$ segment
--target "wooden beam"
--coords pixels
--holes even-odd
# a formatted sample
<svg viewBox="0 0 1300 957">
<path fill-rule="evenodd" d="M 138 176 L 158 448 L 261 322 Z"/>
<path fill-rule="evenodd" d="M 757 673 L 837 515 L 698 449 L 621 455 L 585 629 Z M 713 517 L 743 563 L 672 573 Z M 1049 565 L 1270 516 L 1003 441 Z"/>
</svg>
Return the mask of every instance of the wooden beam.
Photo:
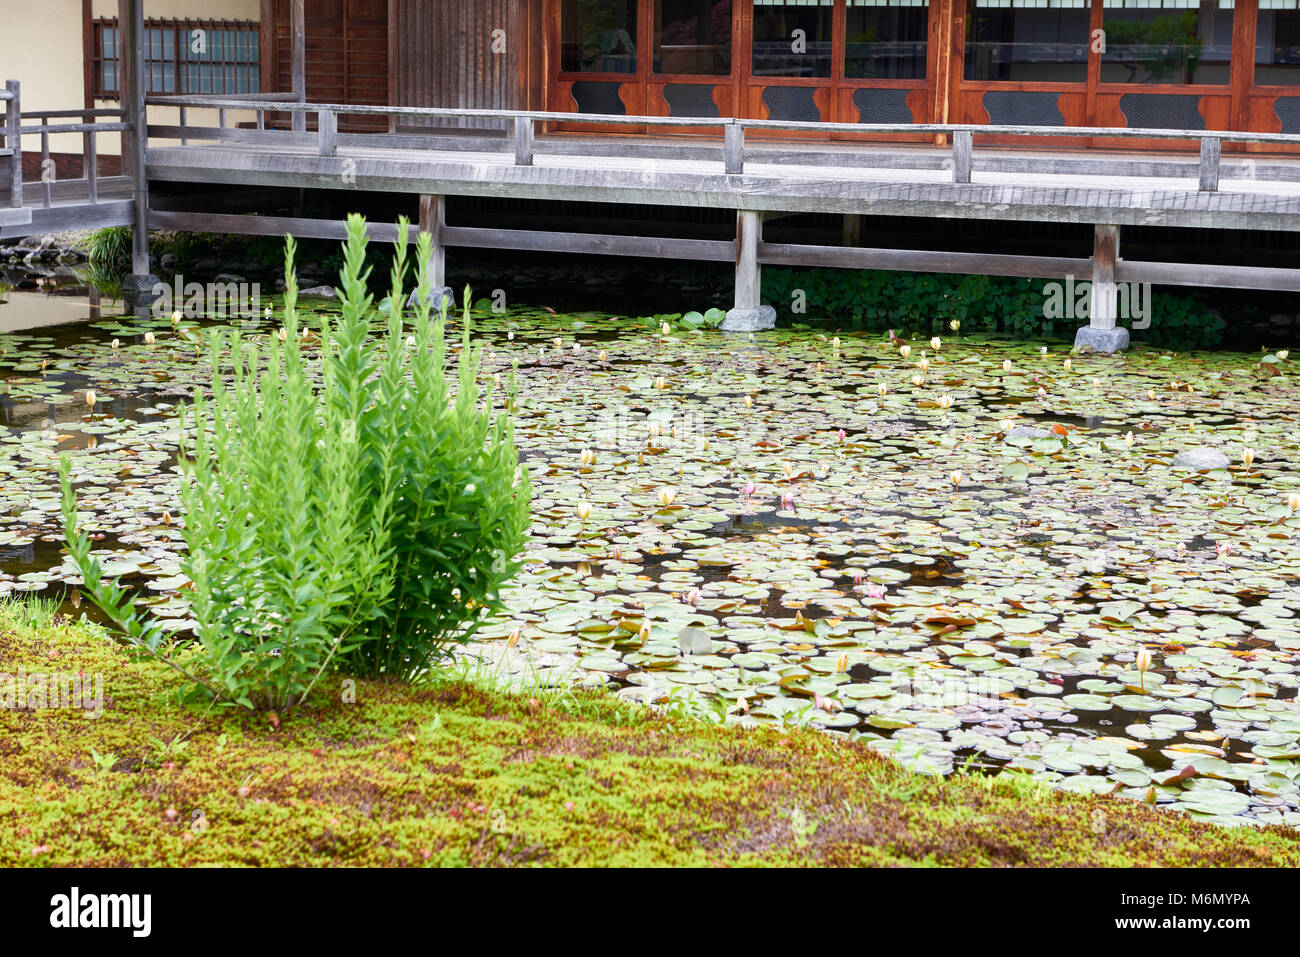
<svg viewBox="0 0 1300 957">
<path fill-rule="evenodd" d="M 1212 138 L 1205 138 L 1200 141 L 1199 176 L 1199 191 L 1218 191 L 1219 185 L 1222 144 L 1220 140 Z"/>
<path fill-rule="evenodd" d="M 146 160 L 147 124 L 145 101 L 146 90 L 144 66 L 145 62 L 143 0 L 119 0 L 119 73 L 125 122 L 132 128 L 122 136 L 124 146 L 130 143 L 129 162 L 125 148 L 123 170 L 132 179 L 132 198 L 134 205 L 132 220 L 132 276 L 149 276 L 149 250 L 147 220 L 148 200 L 148 186 Z"/>
<path fill-rule="evenodd" d="M 1273 291 L 1300 292 L 1300 268 L 1289 268 L 1208 264 L 1146 262 L 1122 260 L 1117 261 L 1116 276 L 1117 282 L 1148 282 L 1159 285 L 1176 285 L 1221 288 L 1259 289 Z"/>
<path fill-rule="evenodd" d="M 760 242 L 757 253 L 760 263 L 772 265 L 908 271 L 1035 278 L 1062 278 L 1085 274 L 1091 265 L 1088 259 L 919 250 L 779 244 Z"/>
<path fill-rule="evenodd" d="M 500 229 L 454 226 L 443 226 L 444 244 L 449 247 L 513 250 L 724 262 L 733 261 L 736 246 L 730 241 L 635 236 L 531 230 Z"/>
<path fill-rule="evenodd" d="M 342 240 L 347 238 L 347 225 L 344 221 L 289 217 L 154 210 L 149 210 L 148 221 L 150 228 L 183 231 L 227 234 L 276 236 L 288 233 L 300 238 Z M 398 235 L 396 223 L 367 223 L 367 235 L 371 240 L 379 242 L 396 242 Z"/>
<path fill-rule="evenodd" d="M 1116 267 L 1119 256 L 1119 227 L 1115 225 L 1095 225 L 1094 230 L 1094 249 L 1091 267 L 1090 320 L 1089 324 L 1093 329 L 1107 330 L 1115 328 L 1117 317 L 1117 304 Z"/>
</svg>

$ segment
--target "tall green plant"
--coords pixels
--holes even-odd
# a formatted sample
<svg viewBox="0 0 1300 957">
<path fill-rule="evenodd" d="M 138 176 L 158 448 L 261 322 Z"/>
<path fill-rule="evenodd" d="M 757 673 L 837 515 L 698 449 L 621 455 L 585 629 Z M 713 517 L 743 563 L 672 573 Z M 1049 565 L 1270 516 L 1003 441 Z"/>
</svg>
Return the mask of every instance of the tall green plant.
<svg viewBox="0 0 1300 957">
<path fill-rule="evenodd" d="M 66 536 L 90 595 L 134 645 L 176 667 L 218 699 L 251 708 L 284 709 L 301 702 L 330 669 L 410 679 L 419 676 L 454 641 L 469 641 L 486 611 L 499 607 L 499 587 L 515 570 L 528 525 L 529 484 L 518 466 L 508 414 L 492 415 L 492 394 L 479 391 L 479 353 L 464 328 L 454 398 L 447 390 L 443 317 L 429 316 L 428 263 L 432 250 L 427 234 L 418 243 L 419 304 L 408 335 L 402 319 L 408 224 L 402 221 L 392 267 L 392 303 L 382 349 L 369 333 L 373 301 L 367 290 L 365 220 L 350 216 L 340 280 L 342 310 L 337 324 L 322 318 L 317 368 L 303 352 L 291 237 L 286 245 L 286 290 L 282 328 L 265 348 L 234 333 L 215 333 L 211 348 L 212 398 L 198 395 L 185 419 L 195 438 L 181 449 L 187 472 L 182 494 L 188 550 L 183 569 L 193 583 L 191 599 L 200 651 L 181 666 L 169 655 L 159 625 L 136 614 L 121 587 L 104 583 L 84 532 L 78 529 L 68 461 L 62 464 Z"/>
</svg>

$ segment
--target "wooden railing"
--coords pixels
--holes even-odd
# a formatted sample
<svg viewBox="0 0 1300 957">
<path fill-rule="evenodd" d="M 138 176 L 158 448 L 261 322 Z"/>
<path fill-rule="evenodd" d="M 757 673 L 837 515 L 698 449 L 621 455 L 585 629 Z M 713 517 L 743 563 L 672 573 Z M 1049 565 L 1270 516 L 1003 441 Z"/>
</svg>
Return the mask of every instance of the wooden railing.
<svg viewBox="0 0 1300 957">
<path fill-rule="evenodd" d="M 106 108 L 32 111 L 24 116 L 21 109 L 21 90 L 19 81 L 9 80 L 0 94 L 0 101 L 5 102 L 5 149 L 11 162 L 10 179 L 10 206 L 16 208 L 24 206 L 24 187 L 22 167 L 22 139 L 24 135 L 40 137 L 42 174 L 40 180 L 43 207 L 50 208 L 53 200 L 52 191 L 55 180 L 50 147 L 50 137 L 57 134 L 80 133 L 83 137 L 83 169 L 81 178 L 59 181 L 73 188 L 85 186 L 88 202 L 97 204 L 99 187 L 97 134 L 109 132 L 125 132 L 131 127 L 123 121 L 96 122 L 95 118 L 101 116 L 121 117 L 125 115 L 120 108 Z M 53 120 L 75 119 L 80 122 L 60 123 Z M 24 121 L 35 119 L 34 125 L 23 125 Z"/>
<path fill-rule="evenodd" d="M 1199 142 L 1198 190 L 1211 192 L 1219 189 L 1223 143 L 1253 143 L 1300 147 L 1300 134 L 1264 133 L 1233 131 L 953 124 L 866 124 L 700 117 L 638 116 L 537 111 L 483 110 L 327 104 L 295 102 L 296 94 L 279 94 L 286 98 L 272 109 L 299 117 L 316 114 L 317 131 L 305 132 L 305 123 L 295 123 L 295 131 L 266 129 L 264 114 L 271 108 L 261 99 L 175 96 L 148 98 L 148 104 L 219 109 L 219 127 L 193 127 L 182 121 L 181 126 L 149 125 L 149 135 L 188 140 L 212 140 L 314 147 L 321 155 L 334 156 L 340 146 L 362 145 L 379 148 L 416 149 L 429 142 L 428 135 L 398 135 L 392 132 L 396 118 L 441 119 L 498 119 L 513 131 L 514 164 L 529 167 L 540 150 L 535 135 L 536 124 L 580 121 L 592 125 L 720 129 L 724 136 L 719 158 L 726 175 L 745 173 L 747 131 L 769 131 L 871 134 L 921 134 L 951 137 L 951 145 L 943 166 L 951 169 L 952 183 L 971 184 L 975 136 L 1095 138 Z M 338 115 L 389 116 L 390 133 L 339 133 Z M 256 130 L 226 127 L 227 110 L 249 110 L 256 114 Z M 480 149 L 508 152 L 512 144 L 483 137 L 463 137 Z M 638 156 L 638 144 L 628 141 L 625 156 Z M 1051 172 L 1050 161 L 1044 160 L 1044 171 Z"/>
</svg>

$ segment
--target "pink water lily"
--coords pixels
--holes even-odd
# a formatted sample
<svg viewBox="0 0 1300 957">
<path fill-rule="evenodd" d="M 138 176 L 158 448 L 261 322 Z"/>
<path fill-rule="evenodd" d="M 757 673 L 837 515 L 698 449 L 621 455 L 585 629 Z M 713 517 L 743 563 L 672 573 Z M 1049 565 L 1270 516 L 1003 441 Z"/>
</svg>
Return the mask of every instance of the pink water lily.
<svg viewBox="0 0 1300 957">
<path fill-rule="evenodd" d="M 886 593 L 886 589 L 883 585 L 875 583 L 870 583 L 866 586 L 864 594 L 869 598 L 876 599 L 884 598 Z"/>
<path fill-rule="evenodd" d="M 794 508 L 794 495 L 789 492 L 784 492 L 781 497 L 781 504 L 783 509 L 789 510 Z"/>
<path fill-rule="evenodd" d="M 753 482 L 747 482 L 741 489 L 741 494 L 747 497 L 750 497 L 754 495 L 756 491 L 756 484 Z"/>
</svg>

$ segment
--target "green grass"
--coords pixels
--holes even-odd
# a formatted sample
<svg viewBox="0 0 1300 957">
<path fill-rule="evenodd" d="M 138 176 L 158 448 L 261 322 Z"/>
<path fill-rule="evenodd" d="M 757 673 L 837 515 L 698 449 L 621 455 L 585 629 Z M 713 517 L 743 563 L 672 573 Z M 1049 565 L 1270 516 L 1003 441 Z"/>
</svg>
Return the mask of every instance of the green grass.
<svg viewBox="0 0 1300 957">
<path fill-rule="evenodd" d="M 94 720 L 75 710 L 0 710 L 0 865 L 758 865 L 813 864 L 1018 865 L 1299 865 L 1300 834 L 1282 828 L 1221 828 L 1131 802 L 1065 794 L 1014 776 L 958 775 L 945 781 L 917 776 L 859 746 L 810 730 L 729 728 L 634 707 L 605 692 L 546 688 L 527 677 L 514 686 L 489 666 L 466 665 L 419 687 L 379 682 L 334 683 L 289 717 L 186 711 L 173 702 L 179 681 L 154 662 L 133 660 L 94 626 L 54 624 L 46 610 L 0 605 L 0 669 L 103 675 L 104 715 Z"/>
</svg>

